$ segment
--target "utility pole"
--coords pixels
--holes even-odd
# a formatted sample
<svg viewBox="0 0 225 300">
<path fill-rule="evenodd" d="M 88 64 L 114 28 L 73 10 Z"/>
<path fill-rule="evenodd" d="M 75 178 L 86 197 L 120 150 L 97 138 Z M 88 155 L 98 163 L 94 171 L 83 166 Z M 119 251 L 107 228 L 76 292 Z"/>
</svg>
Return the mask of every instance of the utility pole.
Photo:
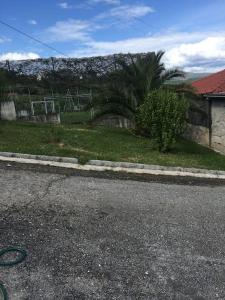
<svg viewBox="0 0 225 300">
<path fill-rule="evenodd" d="M 49 58 L 51 59 L 52 69 L 53 72 L 55 72 L 55 62 L 53 57 Z"/>
<path fill-rule="evenodd" d="M 56 78 L 55 74 L 56 76 L 55 71 L 55 62 L 53 57 L 50 58 L 51 62 L 52 68 L 53 82 L 51 82 L 52 95 L 53 97 L 53 91 L 55 88 L 55 84 Z"/>
<path fill-rule="evenodd" d="M 6 66 L 9 72 L 11 71 L 10 64 L 9 60 L 6 60 Z"/>
</svg>

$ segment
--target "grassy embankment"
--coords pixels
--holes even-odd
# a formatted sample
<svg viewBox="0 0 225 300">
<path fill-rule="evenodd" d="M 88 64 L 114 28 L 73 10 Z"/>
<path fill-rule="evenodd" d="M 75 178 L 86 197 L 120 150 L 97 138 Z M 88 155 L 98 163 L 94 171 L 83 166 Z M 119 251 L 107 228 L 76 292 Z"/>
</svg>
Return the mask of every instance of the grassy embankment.
<svg viewBox="0 0 225 300">
<path fill-rule="evenodd" d="M 171 166 L 192 167 L 225 170 L 225 157 L 206 148 L 191 142 L 182 139 L 177 142 L 174 148 L 170 153 L 164 154 L 157 151 L 153 142 L 146 138 L 135 136 L 130 130 L 121 129 L 98 127 L 93 128 L 85 125 L 59 125 L 6 122 L 0 121 L 0 151 L 7 151 L 23 153 L 53 155 L 79 158 L 80 162 L 84 162 L 91 159 L 133 162 Z"/>
</svg>

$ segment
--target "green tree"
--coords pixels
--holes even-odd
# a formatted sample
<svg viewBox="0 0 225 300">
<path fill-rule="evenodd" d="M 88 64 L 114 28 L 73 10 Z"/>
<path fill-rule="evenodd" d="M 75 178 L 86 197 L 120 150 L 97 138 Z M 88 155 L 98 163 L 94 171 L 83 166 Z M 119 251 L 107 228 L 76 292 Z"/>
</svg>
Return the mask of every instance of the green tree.
<svg viewBox="0 0 225 300">
<path fill-rule="evenodd" d="M 172 91 L 160 89 L 150 92 L 147 96 L 144 103 L 140 107 L 138 113 L 138 121 L 139 125 L 152 139 L 156 141 L 160 151 L 165 152 L 171 149 L 174 144 L 176 140 L 182 133 L 184 129 L 186 121 L 186 114 L 188 107 L 187 102 L 183 95 L 180 95 Z"/>
</svg>

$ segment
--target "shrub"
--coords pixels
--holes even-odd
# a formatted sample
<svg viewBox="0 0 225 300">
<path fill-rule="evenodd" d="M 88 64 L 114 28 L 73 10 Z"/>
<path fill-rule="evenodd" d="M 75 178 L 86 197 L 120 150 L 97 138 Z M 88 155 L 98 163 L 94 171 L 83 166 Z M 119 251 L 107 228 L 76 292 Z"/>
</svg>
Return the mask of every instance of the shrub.
<svg viewBox="0 0 225 300">
<path fill-rule="evenodd" d="M 151 138 L 155 140 L 158 146 L 160 151 L 165 152 L 171 149 L 175 142 L 177 137 L 181 135 L 184 129 L 186 116 L 186 112 L 188 107 L 187 102 L 184 97 L 174 92 L 167 90 L 163 90 L 161 89 L 150 92 L 146 98 L 144 104 L 141 105 L 138 112 L 138 126 L 142 128 Z"/>
</svg>

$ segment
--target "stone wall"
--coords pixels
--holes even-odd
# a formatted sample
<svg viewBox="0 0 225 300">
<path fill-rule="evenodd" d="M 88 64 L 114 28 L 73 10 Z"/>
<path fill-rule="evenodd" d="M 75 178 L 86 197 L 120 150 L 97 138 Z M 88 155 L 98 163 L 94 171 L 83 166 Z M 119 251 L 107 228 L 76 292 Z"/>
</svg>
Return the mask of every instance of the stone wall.
<svg viewBox="0 0 225 300">
<path fill-rule="evenodd" d="M 30 117 L 30 121 L 35 122 L 46 123 L 50 123 L 57 124 L 61 123 L 60 114 L 58 113 L 51 113 L 53 114 L 44 115 L 40 115 L 32 116 Z"/>
<path fill-rule="evenodd" d="M 211 130 L 211 148 L 216 151 L 218 151 L 225 154 L 225 102 L 223 99 L 217 100 L 213 99 L 212 101 L 211 112 L 211 123 L 212 121 Z M 210 133 L 208 128 L 203 126 L 199 126 L 191 124 L 188 124 L 187 129 L 185 132 L 184 137 L 190 140 L 191 140 L 208 147 L 210 146 Z"/>
<path fill-rule="evenodd" d="M 212 103 L 212 109 L 211 107 L 212 113 L 212 148 L 225 154 L 225 101 L 221 99 L 222 100 L 213 100 Z"/>
<path fill-rule="evenodd" d="M 209 104 L 207 100 L 202 97 L 201 99 L 200 97 L 197 99 L 190 99 L 190 103 L 191 103 L 188 110 L 188 116 L 187 114 L 188 120 L 188 122 L 191 124 L 203 127 L 208 127 L 209 121 Z"/>
<path fill-rule="evenodd" d="M 30 119 L 30 114 L 28 110 L 18 110 L 17 113 L 17 119 L 23 121 L 29 121 Z"/>
<path fill-rule="evenodd" d="M 5 102 L 1 102 L 1 118 L 2 120 L 6 120 L 11 121 L 16 120 L 16 111 L 14 101 L 7 101 Z"/>
<path fill-rule="evenodd" d="M 134 122 L 133 122 L 127 118 L 123 116 L 115 114 L 106 114 L 96 119 L 94 122 L 95 125 L 99 125 L 111 127 L 122 128 L 134 128 L 135 126 Z"/>
<path fill-rule="evenodd" d="M 187 139 L 208 147 L 210 145 L 209 136 L 209 129 L 203 126 L 194 125 L 192 124 L 188 124 L 184 134 L 184 137 Z"/>
</svg>

